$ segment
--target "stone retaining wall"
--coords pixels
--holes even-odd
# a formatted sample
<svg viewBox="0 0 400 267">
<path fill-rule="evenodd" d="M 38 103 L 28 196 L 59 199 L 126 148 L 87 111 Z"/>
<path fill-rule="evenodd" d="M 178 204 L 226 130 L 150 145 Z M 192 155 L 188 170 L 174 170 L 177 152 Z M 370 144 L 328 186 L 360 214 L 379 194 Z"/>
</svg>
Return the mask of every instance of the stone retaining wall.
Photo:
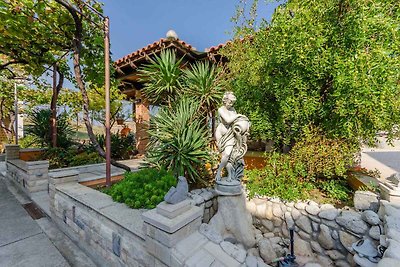
<svg viewBox="0 0 400 267">
<path fill-rule="evenodd" d="M 294 237 L 295 241 L 295 254 L 301 256 L 313 257 L 324 266 L 351 266 L 353 263 L 353 258 L 351 245 L 365 236 L 369 237 L 373 240 L 379 240 L 379 227 L 383 226 L 375 212 L 370 210 L 362 213 L 351 210 L 344 210 L 336 209 L 333 205 L 327 204 L 320 205 L 312 201 L 295 203 L 291 202 L 285 203 L 275 199 L 253 199 L 247 203 L 247 207 L 253 216 L 253 222 L 258 230 L 257 237 L 261 255 L 266 262 L 285 253 L 285 250 L 280 253 L 279 249 L 271 249 L 276 253 L 263 253 L 262 248 L 267 247 L 276 247 L 276 241 L 280 241 L 278 237 L 289 238 L 289 228 L 293 227 L 295 231 Z"/>
<path fill-rule="evenodd" d="M 145 229 L 143 229 L 143 221 L 141 217 L 143 210 L 138 210 L 132 209 L 123 204 L 114 202 L 108 195 L 84 186 L 77 183 L 77 177 L 76 172 L 71 176 L 66 176 L 50 178 L 50 206 L 51 216 L 54 222 L 56 222 L 60 229 L 68 235 L 82 249 L 93 259 L 98 266 L 155 266 L 155 258 L 148 253 L 145 244 Z"/>
</svg>

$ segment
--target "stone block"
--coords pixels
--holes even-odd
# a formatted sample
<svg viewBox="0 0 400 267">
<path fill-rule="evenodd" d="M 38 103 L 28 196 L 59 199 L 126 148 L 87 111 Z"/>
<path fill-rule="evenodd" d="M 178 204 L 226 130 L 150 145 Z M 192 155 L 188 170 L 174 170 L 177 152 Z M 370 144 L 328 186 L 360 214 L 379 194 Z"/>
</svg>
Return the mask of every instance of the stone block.
<svg viewBox="0 0 400 267">
<path fill-rule="evenodd" d="M 176 204 L 171 204 L 167 203 L 164 201 L 157 205 L 156 209 L 159 214 L 170 219 L 174 218 L 184 213 L 190 209 L 191 208 L 190 199 L 189 201 L 188 199 L 183 201 Z"/>
<path fill-rule="evenodd" d="M 152 225 L 146 223 L 146 235 L 156 240 L 164 245 L 168 247 L 172 247 L 174 246 L 180 241 L 184 239 L 193 233 L 200 227 L 201 223 L 201 222 L 200 218 L 198 218 L 173 233 L 168 233 Z"/>
<path fill-rule="evenodd" d="M 195 206 L 191 206 L 191 208 L 182 214 L 179 215 L 174 218 L 168 218 L 158 213 L 156 209 L 154 209 L 147 211 L 142 214 L 142 217 L 145 222 L 158 228 L 168 233 L 173 233 L 198 218 L 202 216 L 203 212 L 201 208 Z"/>
<path fill-rule="evenodd" d="M 361 211 L 370 209 L 376 212 L 378 211 L 379 207 L 379 198 L 377 194 L 367 191 L 356 191 L 353 198 L 354 202 L 354 208 Z"/>
<path fill-rule="evenodd" d="M 204 250 L 201 250 L 197 252 L 185 262 L 185 266 L 190 267 L 198 267 L 203 266 L 208 267 L 212 265 L 215 260 L 215 259 L 208 251 Z"/>
<path fill-rule="evenodd" d="M 206 237 L 201 234 L 197 232 L 195 232 L 183 240 L 180 241 L 171 251 L 171 257 L 176 259 L 177 261 L 184 262 L 188 258 L 196 251 L 200 250 L 208 241 Z M 217 246 L 221 249 L 219 245 Z"/>
<path fill-rule="evenodd" d="M 11 145 L 5 145 L 6 161 L 15 159 L 19 159 L 19 153 L 20 149 L 19 145 L 13 145 L 9 144 Z"/>
<path fill-rule="evenodd" d="M 222 267 L 224 266 L 229 267 L 237 267 L 241 266 L 241 264 L 223 250 L 220 245 L 215 244 L 211 242 L 207 242 L 203 247 L 203 250 L 209 253 L 216 260 L 224 264 L 220 266 Z M 195 265 L 201 267 L 204 265 Z"/>
<path fill-rule="evenodd" d="M 400 190 L 397 186 L 397 188 L 394 188 L 386 184 L 382 183 L 380 185 L 381 195 L 383 199 L 395 204 L 400 204 Z"/>
<path fill-rule="evenodd" d="M 147 237 L 145 243 L 146 248 L 148 252 L 149 253 L 168 266 L 171 266 L 171 253 L 170 248 L 169 248 L 155 240 L 149 237 Z"/>
</svg>

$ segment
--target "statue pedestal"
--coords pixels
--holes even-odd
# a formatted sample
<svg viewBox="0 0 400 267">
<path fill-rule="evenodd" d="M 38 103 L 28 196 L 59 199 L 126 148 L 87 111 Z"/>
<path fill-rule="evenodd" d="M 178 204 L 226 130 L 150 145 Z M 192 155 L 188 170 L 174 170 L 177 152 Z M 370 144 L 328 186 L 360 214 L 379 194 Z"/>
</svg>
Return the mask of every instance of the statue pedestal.
<svg viewBox="0 0 400 267">
<path fill-rule="evenodd" d="M 218 210 L 217 212 L 210 221 L 209 225 L 222 235 L 223 239 L 229 238 L 230 237 L 236 239 L 238 243 L 243 244 L 247 248 L 255 247 L 254 246 L 256 242 L 255 238 L 254 227 L 252 223 L 252 217 L 249 211 L 246 209 L 245 198 L 244 193 L 239 195 L 226 195 L 218 196 Z"/>
<path fill-rule="evenodd" d="M 230 182 L 224 181 L 226 180 L 222 180 L 220 181 L 216 181 L 216 184 L 215 189 L 218 194 L 224 196 L 231 196 L 240 195 L 243 193 L 242 186 L 240 182 L 240 181 L 235 180 Z"/>
</svg>

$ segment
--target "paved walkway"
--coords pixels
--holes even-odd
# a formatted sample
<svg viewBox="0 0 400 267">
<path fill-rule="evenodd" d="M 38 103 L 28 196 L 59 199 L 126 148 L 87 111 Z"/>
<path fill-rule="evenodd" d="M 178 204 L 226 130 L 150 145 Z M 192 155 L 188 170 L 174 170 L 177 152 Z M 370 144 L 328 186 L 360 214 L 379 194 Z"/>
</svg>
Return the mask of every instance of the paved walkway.
<svg viewBox="0 0 400 267">
<path fill-rule="evenodd" d="M 46 266 L 53 267 L 70 266 L 40 227 L 30 216 L 15 197 L 7 188 L 3 180 L 0 178 L 0 266 L 5 267 L 23 267 Z"/>
</svg>

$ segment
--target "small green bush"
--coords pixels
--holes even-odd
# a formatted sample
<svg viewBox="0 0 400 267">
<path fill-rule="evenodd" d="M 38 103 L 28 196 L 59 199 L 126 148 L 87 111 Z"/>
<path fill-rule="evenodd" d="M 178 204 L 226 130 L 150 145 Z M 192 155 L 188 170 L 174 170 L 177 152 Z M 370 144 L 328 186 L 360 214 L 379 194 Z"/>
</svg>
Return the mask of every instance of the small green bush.
<svg viewBox="0 0 400 267">
<path fill-rule="evenodd" d="M 104 159 L 96 152 L 82 152 L 82 153 L 74 155 L 70 161 L 69 166 L 79 166 L 83 165 L 100 163 L 104 162 Z"/>
<path fill-rule="evenodd" d="M 48 148 L 46 152 L 41 155 L 41 159 L 45 160 L 49 160 L 49 168 L 52 169 L 69 167 L 76 166 L 91 164 L 100 163 L 104 161 L 96 152 L 84 152 L 78 153 L 76 148 L 72 147 L 68 149 L 61 148 L 57 147 L 58 148 Z"/>
<path fill-rule="evenodd" d="M 20 148 L 37 148 L 41 146 L 36 142 L 36 141 L 34 136 L 30 135 L 25 135 L 23 138 L 19 139 L 18 145 L 19 143 Z"/>
<path fill-rule="evenodd" d="M 113 200 L 127 204 L 129 207 L 137 209 L 142 208 L 152 209 L 158 204 L 163 201 L 164 196 L 172 186 L 176 186 L 176 178 L 169 172 L 162 169 L 160 170 L 150 168 L 146 169 L 143 169 L 137 172 L 126 172 L 123 180 L 112 186 L 109 190 L 104 191 L 113 198 Z"/>
<path fill-rule="evenodd" d="M 327 179 L 346 176 L 348 168 L 354 164 L 355 155 L 359 149 L 357 142 L 352 142 L 348 140 L 336 139 L 329 138 L 318 128 L 311 127 L 303 133 L 302 137 L 293 147 L 290 152 L 291 160 L 304 164 L 308 177 L 313 180 L 320 178 Z"/>
<path fill-rule="evenodd" d="M 321 181 L 319 184 L 319 188 L 323 190 L 326 193 L 329 198 L 338 200 L 343 201 L 348 201 L 349 199 L 349 195 L 350 191 L 348 186 L 347 185 L 347 181 L 342 179 L 338 179 L 340 180 L 331 180 Z"/>
<path fill-rule="evenodd" d="M 129 159 L 130 155 L 135 154 L 136 154 L 135 135 L 131 133 L 129 133 L 126 137 L 122 136 L 121 136 L 118 131 L 117 133 L 111 133 L 111 158 L 118 160 L 121 159 Z M 96 136 L 96 138 L 100 146 L 104 149 L 105 149 L 105 136 L 104 134 L 100 134 Z M 95 151 L 95 148 L 92 147 L 91 150 Z"/>
<path fill-rule="evenodd" d="M 305 180 L 306 174 L 305 167 L 302 163 L 289 161 L 291 156 L 274 152 L 266 157 L 266 167 L 260 170 L 256 169 L 250 170 L 245 172 L 245 176 L 247 181 L 247 188 L 249 191 L 249 195 L 251 198 L 255 196 L 263 196 L 278 197 L 284 200 L 290 201 L 309 198 L 309 191 L 314 188 L 313 184 Z"/>
</svg>

